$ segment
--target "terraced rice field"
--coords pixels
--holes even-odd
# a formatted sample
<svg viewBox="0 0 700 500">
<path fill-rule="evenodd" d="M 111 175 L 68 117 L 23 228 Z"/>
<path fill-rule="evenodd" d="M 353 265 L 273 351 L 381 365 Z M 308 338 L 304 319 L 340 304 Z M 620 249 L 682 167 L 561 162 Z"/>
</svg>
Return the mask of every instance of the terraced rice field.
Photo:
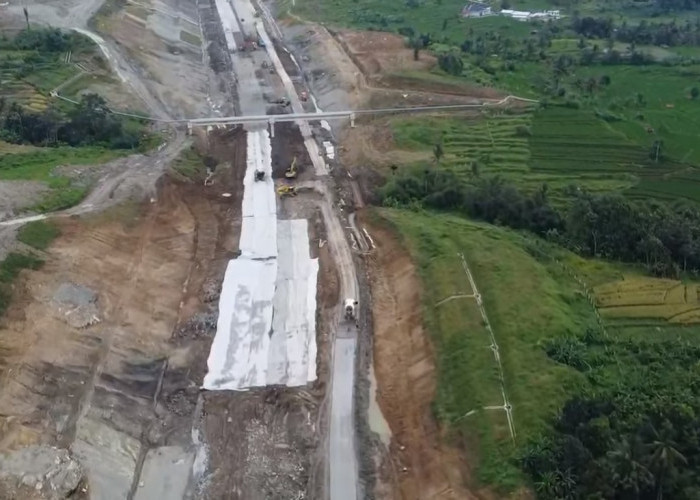
<svg viewBox="0 0 700 500">
<path fill-rule="evenodd" d="M 530 153 L 526 134 L 522 136 L 522 130 L 528 129 L 532 118 L 529 114 L 493 116 L 477 119 L 471 118 L 463 119 L 395 120 L 392 124 L 395 142 L 400 148 L 411 149 L 431 149 L 438 143 L 442 144 L 445 156 L 440 160 L 441 167 L 452 169 L 461 177 L 472 177 L 472 163 L 477 162 L 483 169 L 496 170 L 503 175 L 527 173 Z"/>
<path fill-rule="evenodd" d="M 677 280 L 636 277 L 598 286 L 594 290 L 597 306 L 601 315 L 608 320 L 633 319 L 647 319 L 662 320 L 677 324 L 687 324 L 700 323 L 700 284 L 684 284 Z"/>
<path fill-rule="evenodd" d="M 639 171 L 648 163 L 648 151 L 607 127 L 605 122 L 595 117 L 592 112 L 579 112 L 565 108 L 550 108 L 538 113 L 533 125 L 532 148 L 532 164 L 535 171 L 555 174 L 564 173 L 578 174 L 585 173 L 604 173 Z"/>
<path fill-rule="evenodd" d="M 649 145 L 640 143 L 640 139 L 627 137 L 615 126 L 597 117 L 593 111 L 558 107 L 551 107 L 535 112 L 464 118 L 452 117 L 448 118 L 396 119 L 391 122 L 395 145 L 401 149 L 431 151 L 438 143 L 443 145 L 444 155 L 440 161 L 440 167 L 452 170 L 461 178 L 468 182 L 474 179 L 473 163 L 478 163 L 478 176 L 499 175 L 519 185 L 526 190 L 533 190 L 545 182 L 550 188 L 550 199 L 555 203 L 564 203 L 569 197 L 567 190 L 572 186 L 579 186 L 591 192 L 622 192 L 631 198 L 652 198 L 672 201 L 681 198 L 700 202 L 700 168 L 672 157 L 664 157 L 657 163 L 650 156 L 652 138 L 648 138 Z"/>
<path fill-rule="evenodd" d="M 6 97 L 18 102 L 22 105 L 33 111 L 38 112 L 44 111 L 48 105 L 48 98 L 40 93 L 31 85 L 21 80 L 16 79 L 10 70 L 0 70 L 0 97 Z"/>
<path fill-rule="evenodd" d="M 589 183 L 606 179 L 611 181 L 609 188 L 622 190 L 631 198 L 653 198 L 671 200 L 682 198 L 700 201 L 700 169 L 679 159 L 666 157 L 658 163 L 649 158 L 653 137 L 646 139 L 650 145 L 640 144 L 639 140 L 631 140 L 616 128 L 599 118 L 592 112 L 558 107 L 539 111 L 534 117 L 530 144 L 532 155 L 531 164 L 534 172 L 550 175 L 563 175 L 590 189 Z"/>
</svg>

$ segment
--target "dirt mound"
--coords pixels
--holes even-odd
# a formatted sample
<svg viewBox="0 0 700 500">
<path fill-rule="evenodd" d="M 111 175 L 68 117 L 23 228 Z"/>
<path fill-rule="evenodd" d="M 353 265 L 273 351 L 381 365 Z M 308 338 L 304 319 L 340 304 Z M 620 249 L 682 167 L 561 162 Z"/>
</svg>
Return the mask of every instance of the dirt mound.
<svg viewBox="0 0 700 500">
<path fill-rule="evenodd" d="M 436 384 L 435 364 L 432 346 L 422 325 L 420 282 L 407 251 L 389 228 L 373 223 L 370 232 L 378 249 L 369 261 L 374 330 L 374 365 L 379 388 L 377 394 L 379 405 L 393 433 L 389 456 L 378 485 L 377 498 L 407 499 L 474 499 L 478 497 L 463 488 L 468 470 L 457 449 L 445 444 L 440 430 L 431 413 L 431 404 L 435 396 Z"/>
</svg>

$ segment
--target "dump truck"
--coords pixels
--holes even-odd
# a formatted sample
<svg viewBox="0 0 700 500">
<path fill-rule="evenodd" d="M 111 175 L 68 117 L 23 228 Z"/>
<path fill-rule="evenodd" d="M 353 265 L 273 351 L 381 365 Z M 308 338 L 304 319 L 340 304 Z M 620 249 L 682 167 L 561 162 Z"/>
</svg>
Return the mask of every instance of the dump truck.
<svg viewBox="0 0 700 500">
<path fill-rule="evenodd" d="M 344 302 L 344 315 L 345 319 L 351 321 L 356 320 L 357 316 L 357 311 L 358 301 L 352 298 L 346 298 Z"/>
</svg>

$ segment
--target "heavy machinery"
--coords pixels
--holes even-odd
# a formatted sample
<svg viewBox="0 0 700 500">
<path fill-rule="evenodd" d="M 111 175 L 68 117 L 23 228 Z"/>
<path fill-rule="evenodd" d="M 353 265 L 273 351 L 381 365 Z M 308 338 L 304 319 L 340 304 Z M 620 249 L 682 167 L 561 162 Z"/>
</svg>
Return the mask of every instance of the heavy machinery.
<svg viewBox="0 0 700 500">
<path fill-rule="evenodd" d="M 297 174 L 297 170 L 296 165 L 297 161 L 297 157 L 295 156 L 290 166 L 285 172 L 285 177 L 289 179 L 291 179 L 296 178 Z"/>
<path fill-rule="evenodd" d="M 254 179 L 256 182 L 259 181 L 263 181 L 265 176 L 265 172 L 260 170 L 256 170 L 255 173 Z"/>
<path fill-rule="evenodd" d="M 279 104 L 285 106 L 289 106 L 290 104 L 290 102 L 288 98 L 284 97 L 282 97 L 275 99 L 271 100 L 271 103 L 275 104 Z"/>
<path fill-rule="evenodd" d="M 344 316 L 346 320 L 352 321 L 357 319 L 357 311 L 358 301 L 352 298 L 346 298 L 344 302 Z"/>
<path fill-rule="evenodd" d="M 300 93 L 300 97 L 301 101 L 306 102 L 308 99 L 308 93 L 305 91 L 301 91 Z"/>
<path fill-rule="evenodd" d="M 281 196 L 296 196 L 297 192 L 296 187 L 287 185 L 282 185 L 284 186 L 280 186 L 277 190 L 277 193 Z"/>
</svg>

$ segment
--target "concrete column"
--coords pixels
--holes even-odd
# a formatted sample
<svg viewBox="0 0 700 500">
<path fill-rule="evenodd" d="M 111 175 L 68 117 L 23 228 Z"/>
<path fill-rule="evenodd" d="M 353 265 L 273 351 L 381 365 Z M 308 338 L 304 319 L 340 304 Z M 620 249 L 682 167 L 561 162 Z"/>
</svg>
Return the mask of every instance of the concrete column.
<svg viewBox="0 0 700 500">
<path fill-rule="evenodd" d="M 274 138 L 274 120 L 269 120 L 270 133 L 270 137 L 273 138 Z"/>
<path fill-rule="evenodd" d="M 187 135 L 192 135 L 192 124 L 193 123 L 189 122 L 187 124 Z"/>
<path fill-rule="evenodd" d="M 353 112 L 350 116 L 350 120 L 351 128 L 354 128 L 355 126 L 355 115 Z"/>
</svg>

